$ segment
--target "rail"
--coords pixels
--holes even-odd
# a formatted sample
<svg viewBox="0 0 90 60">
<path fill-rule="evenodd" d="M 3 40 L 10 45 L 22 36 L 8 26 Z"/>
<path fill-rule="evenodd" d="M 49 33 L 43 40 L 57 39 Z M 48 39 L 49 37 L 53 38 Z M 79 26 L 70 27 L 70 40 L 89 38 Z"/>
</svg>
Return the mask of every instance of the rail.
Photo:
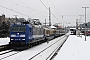
<svg viewBox="0 0 90 60">
<path fill-rule="evenodd" d="M 7 45 L 1 45 L 0 48 L 0 52 L 6 50 L 10 49 L 9 44 L 5 44 Z"/>
<path fill-rule="evenodd" d="M 38 53 L 30 58 L 29 60 L 41 60 L 39 59 L 46 60 L 50 60 L 55 53 L 56 53 L 60 46 L 62 46 L 62 45 L 66 39 L 67 39 L 68 35 L 63 35 L 65 36 L 61 36 L 61 38 L 49 46 Z M 49 51 L 49 52 L 48 53 L 48 51 Z"/>
<path fill-rule="evenodd" d="M 14 55 L 22 51 L 16 51 L 13 49 L 9 50 L 2 52 L 4 51 L 0 52 L 0 60 L 2 60 L 9 57 Z"/>
</svg>

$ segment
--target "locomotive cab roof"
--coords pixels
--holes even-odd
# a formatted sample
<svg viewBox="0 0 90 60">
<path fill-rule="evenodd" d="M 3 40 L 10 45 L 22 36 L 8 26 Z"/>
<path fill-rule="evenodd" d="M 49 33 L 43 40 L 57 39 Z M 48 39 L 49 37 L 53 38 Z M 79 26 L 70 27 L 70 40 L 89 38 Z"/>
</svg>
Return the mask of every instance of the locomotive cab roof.
<svg viewBox="0 0 90 60">
<path fill-rule="evenodd" d="M 31 29 L 32 27 L 31 23 L 30 25 L 29 22 L 22 22 L 20 23 L 16 23 L 12 24 L 11 28 L 13 26 L 29 26 Z"/>
</svg>

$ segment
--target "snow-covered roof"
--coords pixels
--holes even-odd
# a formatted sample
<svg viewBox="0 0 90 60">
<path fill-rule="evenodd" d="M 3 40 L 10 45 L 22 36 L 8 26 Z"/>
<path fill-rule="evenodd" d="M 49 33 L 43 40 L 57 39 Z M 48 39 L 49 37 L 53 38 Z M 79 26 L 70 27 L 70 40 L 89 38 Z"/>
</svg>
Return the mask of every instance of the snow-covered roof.
<svg viewBox="0 0 90 60">
<path fill-rule="evenodd" d="M 69 28 L 72 29 L 77 29 L 75 28 Z"/>
<path fill-rule="evenodd" d="M 51 28 L 55 28 L 57 27 L 51 26 Z"/>
</svg>

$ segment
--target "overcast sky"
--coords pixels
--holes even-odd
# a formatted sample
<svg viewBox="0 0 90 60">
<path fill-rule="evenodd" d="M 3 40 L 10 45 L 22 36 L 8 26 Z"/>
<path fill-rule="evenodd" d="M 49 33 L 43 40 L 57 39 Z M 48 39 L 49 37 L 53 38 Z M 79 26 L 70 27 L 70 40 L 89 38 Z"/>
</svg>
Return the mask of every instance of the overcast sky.
<svg viewBox="0 0 90 60">
<path fill-rule="evenodd" d="M 29 16 L 29 18 L 39 18 L 42 23 L 43 23 L 45 19 L 46 19 L 48 23 L 49 17 L 48 18 L 49 14 L 47 7 L 48 9 L 50 6 L 51 10 L 51 11 L 53 15 L 51 15 L 51 18 L 52 24 L 59 23 L 61 23 L 61 25 L 64 24 L 66 25 L 66 23 L 70 23 L 71 25 L 75 25 L 76 19 L 80 19 L 79 15 L 83 15 L 85 13 L 85 9 L 81 8 L 85 6 L 90 7 L 90 0 L 41 0 L 42 2 L 46 5 L 44 6 L 40 1 L 40 0 L 4 0 L 0 0 L 0 15 L 5 14 L 7 18 L 8 17 L 15 17 L 12 15 L 18 15 L 18 17 L 23 17 L 27 19 L 28 17 L 26 16 Z M 90 20 L 90 16 L 89 18 L 90 14 L 90 8 L 88 8 L 87 11 L 87 22 L 89 22 Z M 84 17 L 82 17 L 82 22 L 84 22 Z M 14 10 L 14 11 L 8 10 L 10 9 Z M 17 12 L 14 12 L 15 10 Z M 18 12 L 20 13 L 15 13 Z M 63 19 L 62 17 L 63 15 Z M 4 7 L 1 7 L 2 6 Z"/>
</svg>

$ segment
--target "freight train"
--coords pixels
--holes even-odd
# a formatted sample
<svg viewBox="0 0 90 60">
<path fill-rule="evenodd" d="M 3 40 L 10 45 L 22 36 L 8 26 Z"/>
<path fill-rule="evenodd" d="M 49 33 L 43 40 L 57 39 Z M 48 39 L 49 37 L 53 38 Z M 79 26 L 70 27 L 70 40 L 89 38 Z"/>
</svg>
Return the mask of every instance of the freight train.
<svg viewBox="0 0 90 60">
<path fill-rule="evenodd" d="M 47 28 L 42 26 L 43 25 L 33 25 L 28 22 L 24 22 L 20 24 L 13 24 L 10 28 L 10 40 L 9 45 L 12 47 L 24 47 L 22 46 L 28 47 L 29 45 L 29 47 L 33 45 L 34 44 L 40 43 L 43 42 L 47 42 L 45 41 L 50 40 L 56 37 L 60 36 L 60 32 L 61 34 L 60 30 L 56 29 Z M 63 33 L 65 34 L 64 31 Z"/>
</svg>

